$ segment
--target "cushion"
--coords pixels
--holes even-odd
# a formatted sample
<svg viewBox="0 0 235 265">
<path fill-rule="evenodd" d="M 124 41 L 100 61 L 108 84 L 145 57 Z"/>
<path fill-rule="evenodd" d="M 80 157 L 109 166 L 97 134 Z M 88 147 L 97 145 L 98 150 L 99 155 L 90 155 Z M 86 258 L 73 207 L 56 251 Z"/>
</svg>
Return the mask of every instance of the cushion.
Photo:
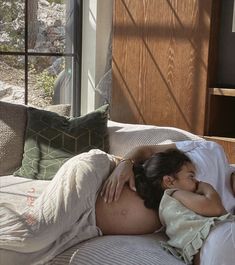
<svg viewBox="0 0 235 265">
<path fill-rule="evenodd" d="M 80 153 L 88 151 L 95 148 L 100 149 L 107 152 L 109 147 L 108 142 L 107 117 L 108 115 L 108 105 L 104 105 L 95 111 L 80 117 L 72 118 L 61 116 L 53 112 L 32 108 L 28 108 L 28 121 L 26 133 L 23 158 L 21 167 L 13 175 L 34 179 L 39 179 L 48 180 L 52 179 L 63 163 L 73 156 Z"/>
<path fill-rule="evenodd" d="M 184 130 L 178 128 L 172 127 L 167 127 L 150 125 L 136 124 L 118 123 L 120 122 L 109 121 L 108 124 L 109 135 L 110 151 L 111 154 L 119 156 L 123 156 L 135 147 L 143 145 L 167 144 L 179 141 L 188 140 L 197 140 L 202 138 L 196 135 Z"/>
<path fill-rule="evenodd" d="M 29 106 L 24 105 L 9 103 L 0 101 L 0 161 L 0 176 L 9 175 L 13 174 L 16 169 L 20 167 L 22 161 L 24 145 L 24 136 L 26 127 L 27 119 L 27 107 Z M 45 108 L 49 110 L 53 111 L 61 115 L 69 116 L 71 107 L 69 104 L 60 104 L 58 105 L 52 105 Z"/>
<path fill-rule="evenodd" d="M 23 152 L 24 142 L 24 136 L 26 124 L 27 116 L 27 107 L 23 105 L 13 104 L 0 101 L 0 175 L 9 175 L 13 173 L 21 164 Z"/>
<path fill-rule="evenodd" d="M 74 246 L 70 248 L 63 253 L 54 258 L 51 262 L 51 265 L 78 264 L 77 265 L 115 265 L 184 265 L 184 263 L 162 249 L 159 242 L 168 240 L 163 233 L 155 233 L 155 234 L 131 236 L 127 235 L 104 236 L 91 239 Z"/>
</svg>

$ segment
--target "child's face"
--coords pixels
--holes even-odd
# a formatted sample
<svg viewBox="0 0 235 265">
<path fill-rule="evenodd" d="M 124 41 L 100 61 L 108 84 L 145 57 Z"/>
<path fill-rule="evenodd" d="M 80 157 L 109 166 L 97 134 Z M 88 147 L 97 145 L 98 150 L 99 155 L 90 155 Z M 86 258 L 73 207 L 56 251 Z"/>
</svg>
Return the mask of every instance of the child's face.
<svg viewBox="0 0 235 265">
<path fill-rule="evenodd" d="M 186 163 L 176 175 L 173 181 L 172 182 L 174 188 L 178 188 L 184 190 L 192 192 L 194 192 L 197 190 L 197 186 L 198 182 L 195 178 L 195 170 L 196 172 L 194 165 L 191 163 Z"/>
</svg>

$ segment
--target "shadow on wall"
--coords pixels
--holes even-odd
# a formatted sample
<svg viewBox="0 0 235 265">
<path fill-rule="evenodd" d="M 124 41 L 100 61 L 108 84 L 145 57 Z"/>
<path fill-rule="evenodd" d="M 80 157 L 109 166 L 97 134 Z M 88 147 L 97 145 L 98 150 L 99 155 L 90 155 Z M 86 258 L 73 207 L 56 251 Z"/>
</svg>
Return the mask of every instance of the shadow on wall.
<svg viewBox="0 0 235 265">
<path fill-rule="evenodd" d="M 195 127 L 198 122 L 202 118 L 200 114 L 205 106 L 205 97 L 202 103 L 199 87 L 203 85 L 206 87 L 207 55 L 204 42 L 207 41 L 209 34 L 209 27 L 207 20 L 210 12 L 207 5 L 200 1 L 195 2 L 189 9 L 192 15 L 190 18 L 186 17 L 182 11 L 183 7 L 174 6 L 169 0 L 162 3 L 167 13 L 166 17 L 161 14 L 154 11 L 157 7 L 155 3 L 150 4 L 143 1 L 138 2 L 138 4 L 121 0 L 115 15 L 113 53 L 113 82 L 112 119 L 131 122 L 142 122 L 150 124 L 156 124 L 163 123 L 168 119 L 173 127 L 176 122 L 170 115 L 176 113 L 184 125 L 184 129 L 191 131 L 195 131 Z M 188 98 L 185 99 L 185 95 L 184 91 L 187 91 Z M 157 105 L 160 99 L 161 103 L 161 107 Z M 183 96 L 186 103 L 182 104 Z M 160 109 L 164 106 L 164 110 Z"/>
</svg>

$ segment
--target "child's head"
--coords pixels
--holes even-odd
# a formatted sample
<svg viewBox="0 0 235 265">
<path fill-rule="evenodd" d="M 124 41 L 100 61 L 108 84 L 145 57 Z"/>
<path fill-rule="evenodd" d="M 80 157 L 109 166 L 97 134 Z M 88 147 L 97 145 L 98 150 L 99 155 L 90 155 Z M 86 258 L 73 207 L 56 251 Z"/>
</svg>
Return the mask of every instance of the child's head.
<svg viewBox="0 0 235 265">
<path fill-rule="evenodd" d="M 195 179 L 195 168 L 189 157 L 188 157 L 182 152 L 176 149 L 169 149 L 164 152 L 157 153 L 143 163 L 138 165 L 134 167 L 134 172 L 136 180 L 136 186 L 138 194 L 144 199 L 145 206 L 148 208 L 155 209 L 157 210 L 161 199 L 165 189 L 170 188 L 178 188 L 194 192 L 197 187 L 197 182 Z"/>
</svg>

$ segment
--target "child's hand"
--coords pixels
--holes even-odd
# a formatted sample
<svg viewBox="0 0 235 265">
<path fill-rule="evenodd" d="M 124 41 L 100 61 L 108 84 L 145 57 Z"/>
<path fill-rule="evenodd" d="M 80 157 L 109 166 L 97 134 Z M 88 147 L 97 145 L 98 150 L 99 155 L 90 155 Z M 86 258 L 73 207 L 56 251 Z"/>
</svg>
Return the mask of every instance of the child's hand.
<svg viewBox="0 0 235 265">
<path fill-rule="evenodd" d="M 216 192 L 212 185 L 208 183 L 200 181 L 198 184 L 198 186 L 196 192 L 196 193 L 201 195 L 205 195 L 209 192 Z"/>
</svg>

